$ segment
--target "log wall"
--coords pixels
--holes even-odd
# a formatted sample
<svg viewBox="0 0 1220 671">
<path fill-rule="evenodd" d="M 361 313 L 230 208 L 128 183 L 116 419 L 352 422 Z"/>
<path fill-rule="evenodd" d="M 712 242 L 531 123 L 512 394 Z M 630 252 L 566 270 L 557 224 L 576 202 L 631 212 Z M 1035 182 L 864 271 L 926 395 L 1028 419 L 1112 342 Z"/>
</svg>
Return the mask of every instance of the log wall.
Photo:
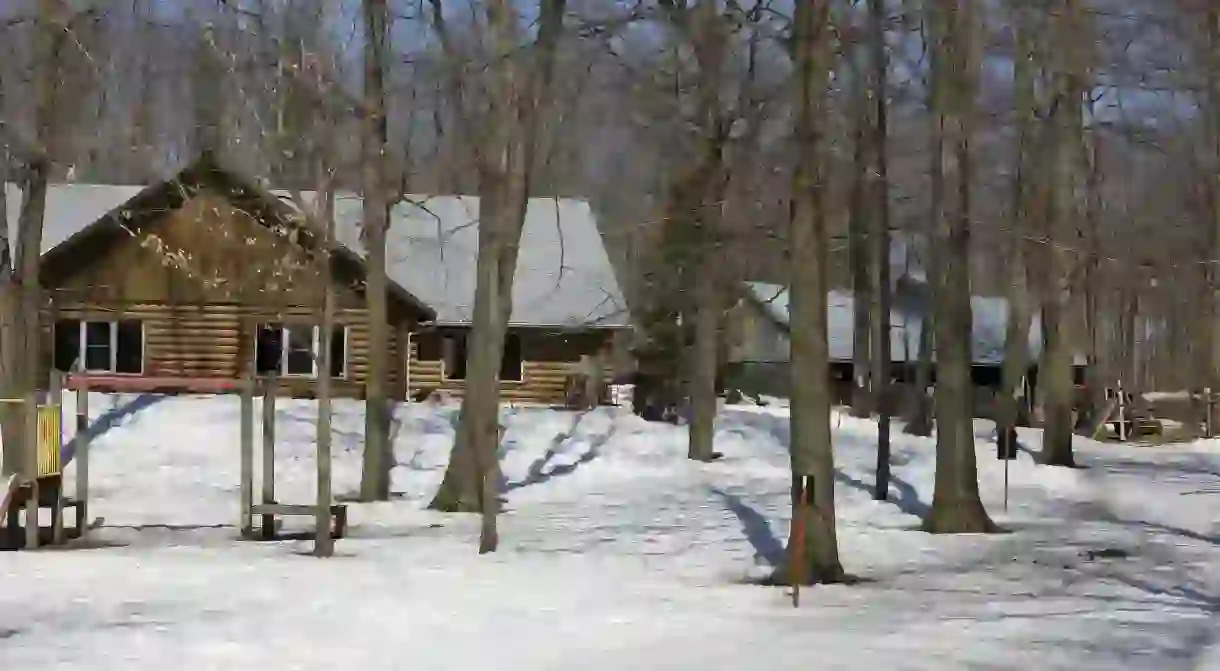
<svg viewBox="0 0 1220 671">
<path fill-rule="evenodd" d="M 233 305 L 178 306 L 143 304 L 125 306 L 79 305 L 59 306 L 47 313 L 48 332 L 43 342 L 51 344 L 50 325 L 61 319 L 110 321 L 139 320 L 144 326 L 144 377 L 171 378 L 237 379 L 241 377 L 245 363 L 253 361 L 257 326 L 264 323 L 317 324 L 317 312 L 302 308 L 262 308 Z M 343 308 L 336 310 L 335 324 L 347 327 L 347 348 L 346 377 L 334 381 L 334 394 L 339 397 L 361 397 L 368 370 L 369 334 L 367 312 L 362 308 Z M 280 384 L 285 395 L 307 397 L 312 395 L 315 383 L 313 377 L 285 377 Z M 398 339 L 392 329 L 390 344 L 391 362 L 399 359 Z M 390 379 L 391 388 L 399 384 L 399 366 L 391 366 Z M 44 351 L 44 361 L 49 366 L 52 352 Z"/>
<path fill-rule="evenodd" d="M 58 320 L 141 321 L 144 330 L 143 375 L 106 374 L 105 379 L 139 378 L 216 380 L 241 378 L 245 363 L 254 360 L 256 329 L 262 323 L 316 324 L 318 312 L 303 308 L 265 308 L 227 304 L 195 305 L 138 304 L 62 304 L 45 313 L 44 366 L 50 367 L 53 338 L 49 327 Z M 568 376 L 579 370 L 579 355 L 596 353 L 603 336 L 596 334 L 557 336 L 530 334 L 523 336 L 523 354 L 544 360 L 524 360 L 521 382 L 501 381 L 501 398 L 508 403 L 559 405 L 565 402 L 565 383 Z M 403 388 L 400 342 L 406 340 L 407 323 L 391 329 L 389 378 L 391 393 L 400 398 L 423 388 L 434 389 L 453 396 L 461 396 L 465 381 L 444 378 L 441 360 L 420 360 L 418 342 L 412 342 L 409 369 L 410 391 Z M 367 312 L 364 308 L 337 308 L 335 324 L 347 327 L 348 339 L 346 377 L 334 380 L 335 397 L 362 398 L 368 374 L 369 336 Z M 303 377 L 281 377 L 280 392 L 285 397 L 309 398 L 315 393 L 315 379 Z M 614 373 L 607 369 L 607 380 Z"/>
</svg>

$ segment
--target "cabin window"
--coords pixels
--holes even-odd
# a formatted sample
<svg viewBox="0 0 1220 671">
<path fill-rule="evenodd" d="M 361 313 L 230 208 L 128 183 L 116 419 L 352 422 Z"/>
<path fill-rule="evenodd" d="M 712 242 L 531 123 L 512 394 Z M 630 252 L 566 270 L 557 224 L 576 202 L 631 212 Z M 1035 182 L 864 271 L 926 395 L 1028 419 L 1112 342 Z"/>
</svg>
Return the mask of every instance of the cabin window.
<svg viewBox="0 0 1220 671">
<path fill-rule="evenodd" d="M 442 343 L 443 379 L 452 380 L 462 380 L 466 379 L 468 352 L 466 334 L 446 335 Z M 521 382 L 523 369 L 520 336 L 510 332 L 505 339 L 503 355 L 499 372 L 499 379 L 503 381 Z"/>
<path fill-rule="evenodd" d="M 103 321 L 59 320 L 55 323 L 53 353 L 54 365 L 57 370 L 68 372 L 75 370 L 79 359 L 86 372 L 101 373 L 142 374 L 144 367 L 144 335 L 142 322 L 135 320 Z"/>
<path fill-rule="evenodd" d="M 318 326 L 300 325 L 265 324 L 259 327 L 256 344 L 256 372 L 261 375 L 272 373 L 287 376 L 317 377 L 320 358 L 321 332 Z M 346 326 L 335 326 L 332 338 L 331 361 L 331 376 L 337 378 L 347 378 L 348 330 Z"/>
</svg>

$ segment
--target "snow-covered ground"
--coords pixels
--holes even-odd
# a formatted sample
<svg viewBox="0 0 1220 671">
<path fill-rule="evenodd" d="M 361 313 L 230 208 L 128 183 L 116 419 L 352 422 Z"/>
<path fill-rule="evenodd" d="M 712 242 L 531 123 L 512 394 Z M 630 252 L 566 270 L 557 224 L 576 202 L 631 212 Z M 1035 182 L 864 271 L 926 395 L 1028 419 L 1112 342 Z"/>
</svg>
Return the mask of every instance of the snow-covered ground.
<svg viewBox="0 0 1220 671">
<path fill-rule="evenodd" d="M 931 500 L 934 460 L 932 441 L 897 435 L 890 502 L 871 500 L 874 424 L 835 414 L 839 535 L 844 566 L 867 583 L 806 590 L 801 609 L 792 610 L 786 591 L 749 585 L 780 553 L 788 531 L 787 409 L 734 406 L 722 412 L 716 439 L 725 459 L 706 465 L 686 461 L 683 428 L 649 425 L 617 408 L 582 414 L 535 409 L 507 410 L 503 465 L 507 503 L 500 552 L 480 558 L 476 551 L 477 520 L 422 510 L 439 483 L 452 441 L 452 407 L 419 405 L 400 410 L 393 502 L 352 507 L 350 532 L 330 561 L 303 556 L 310 542 L 238 542 L 238 406 L 236 398 L 168 398 L 131 405 L 133 399 L 94 396 L 94 419 L 112 427 L 93 444 L 91 514 L 106 520 L 82 548 L 0 554 L 0 669 L 403 669 L 788 669 L 1024 669 L 1220 669 L 1219 554 L 1213 523 L 1220 511 L 1220 444 L 1137 448 L 1080 442 L 1085 471 L 1035 467 L 1027 453 L 1011 465 L 1008 511 L 1003 510 L 1004 468 L 979 425 L 979 479 L 988 511 L 1012 533 L 987 537 L 932 537 L 917 530 L 918 517 Z M 281 400 L 277 420 L 280 501 L 306 503 L 313 499 L 313 403 Z M 363 416 L 359 404 L 339 402 L 334 423 L 336 492 L 351 492 L 357 486 Z M 1022 437 L 1036 448 L 1036 432 Z"/>
</svg>

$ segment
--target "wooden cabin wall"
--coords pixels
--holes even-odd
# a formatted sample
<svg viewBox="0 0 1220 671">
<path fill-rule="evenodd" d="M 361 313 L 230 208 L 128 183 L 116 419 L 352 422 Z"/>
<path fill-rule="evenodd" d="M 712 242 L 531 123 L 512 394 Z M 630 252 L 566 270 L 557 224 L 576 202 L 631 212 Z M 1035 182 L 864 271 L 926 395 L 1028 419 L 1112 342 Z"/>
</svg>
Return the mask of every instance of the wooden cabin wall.
<svg viewBox="0 0 1220 671">
<path fill-rule="evenodd" d="M 140 320 L 144 329 L 144 377 L 185 377 L 237 379 L 242 375 L 244 364 L 253 360 L 256 330 L 261 323 L 316 324 L 318 312 L 304 308 L 281 308 L 273 309 L 221 304 L 194 306 L 154 304 L 138 304 L 127 306 L 109 306 L 92 304 L 61 305 L 46 314 L 47 334 L 43 341 L 51 346 L 50 324 L 62 319 L 114 321 Z M 336 324 L 347 327 L 348 345 L 345 378 L 335 380 L 334 391 L 338 397 L 361 397 L 368 374 L 369 336 L 367 313 L 364 308 L 344 308 L 336 311 Z M 282 378 L 281 387 L 285 395 L 312 396 L 315 380 L 308 377 Z M 400 384 L 400 366 L 392 366 L 389 373 L 391 390 Z M 398 340 L 392 329 L 390 343 L 391 362 L 399 359 Z M 49 363 L 52 356 L 48 346 L 42 359 Z"/>
<path fill-rule="evenodd" d="M 336 324 L 348 327 L 347 376 L 334 382 L 336 396 L 360 397 L 368 375 L 369 329 L 360 279 L 336 270 L 332 277 L 319 276 L 319 267 L 288 236 L 272 230 L 246 212 L 232 205 L 224 195 L 205 189 L 145 227 L 122 236 L 119 228 L 76 251 L 76 258 L 62 261 L 42 278 L 51 304 L 45 315 L 44 367 L 51 368 L 52 324 L 59 319 L 111 321 L 140 320 L 144 328 L 144 377 L 239 378 L 254 355 L 258 323 L 318 324 L 323 293 L 327 283 L 335 283 Z M 391 300 L 390 361 L 399 360 L 396 331 L 411 328 L 419 315 Z M 297 396 L 313 395 L 313 377 L 284 378 L 284 392 Z M 390 366 L 390 389 L 402 392 L 400 381 L 405 365 Z"/>
<path fill-rule="evenodd" d="M 582 355 L 594 354 L 613 336 L 611 331 L 588 331 L 576 333 L 557 333 L 532 329 L 515 329 L 511 331 L 521 337 L 522 363 L 522 381 L 500 381 L 501 400 L 508 403 L 560 405 L 565 402 L 567 377 L 577 371 Z M 410 364 L 410 383 L 413 390 L 428 388 L 439 390 L 448 395 L 461 396 L 465 381 L 444 379 L 443 364 L 435 355 L 441 349 L 437 341 L 446 334 L 433 332 L 419 335 L 413 340 Z M 424 361 L 420 359 L 421 344 L 431 352 Z M 607 381 L 613 373 L 612 362 L 607 361 Z"/>
</svg>

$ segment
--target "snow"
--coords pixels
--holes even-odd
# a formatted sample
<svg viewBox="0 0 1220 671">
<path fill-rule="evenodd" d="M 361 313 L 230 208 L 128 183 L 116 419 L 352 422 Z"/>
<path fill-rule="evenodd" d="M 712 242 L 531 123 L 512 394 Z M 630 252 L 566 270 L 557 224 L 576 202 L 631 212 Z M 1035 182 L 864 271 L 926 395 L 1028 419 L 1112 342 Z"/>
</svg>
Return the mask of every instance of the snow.
<svg viewBox="0 0 1220 671">
<path fill-rule="evenodd" d="M 28 669 L 320 669 L 619 668 L 674 669 L 857 669 L 872 663 L 895 669 L 1220 669 L 1216 614 L 1220 559 L 1212 521 L 1220 514 L 1220 442 L 1146 448 L 1079 441 L 1083 471 L 1035 466 L 1027 452 L 1010 464 L 1008 508 L 1004 508 L 1004 463 L 996 460 L 987 423 L 977 425 L 980 489 L 989 512 L 1012 533 L 989 536 L 931 536 L 918 531 L 918 517 L 931 500 L 935 461 L 932 440 L 897 434 L 893 449 L 894 478 L 888 503 L 871 500 L 874 423 L 834 413 L 838 530 L 844 566 L 867 583 L 805 589 L 800 610 L 791 608 L 786 590 L 751 586 L 781 551 L 788 532 L 787 412 L 783 404 L 725 407 L 715 438 L 724 459 L 703 465 L 686 461 L 685 427 L 647 424 L 617 407 L 577 413 L 531 408 L 505 408 L 502 458 L 506 504 L 499 553 L 476 555 L 477 520 L 423 509 L 441 478 L 453 437 L 454 405 L 420 404 L 399 409 L 392 502 L 351 505 L 351 529 L 330 561 L 307 557 L 309 541 L 257 542 L 235 540 L 238 514 L 238 403 L 236 398 L 160 397 L 127 414 L 132 397 L 91 397 L 92 415 L 113 426 L 93 443 L 91 512 L 106 522 L 72 549 L 0 554 L 0 668 Z M 314 403 L 281 400 L 277 408 L 278 487 L 283 503 L 312 502 Z M 334 421 L 335 491 L 352 492 L 358 483 L 363 415 L 359 403 L 339 401 Z M 1037 450 L 1038 432 L 1023 431 L 1022 442 Z"/>
</svg>

